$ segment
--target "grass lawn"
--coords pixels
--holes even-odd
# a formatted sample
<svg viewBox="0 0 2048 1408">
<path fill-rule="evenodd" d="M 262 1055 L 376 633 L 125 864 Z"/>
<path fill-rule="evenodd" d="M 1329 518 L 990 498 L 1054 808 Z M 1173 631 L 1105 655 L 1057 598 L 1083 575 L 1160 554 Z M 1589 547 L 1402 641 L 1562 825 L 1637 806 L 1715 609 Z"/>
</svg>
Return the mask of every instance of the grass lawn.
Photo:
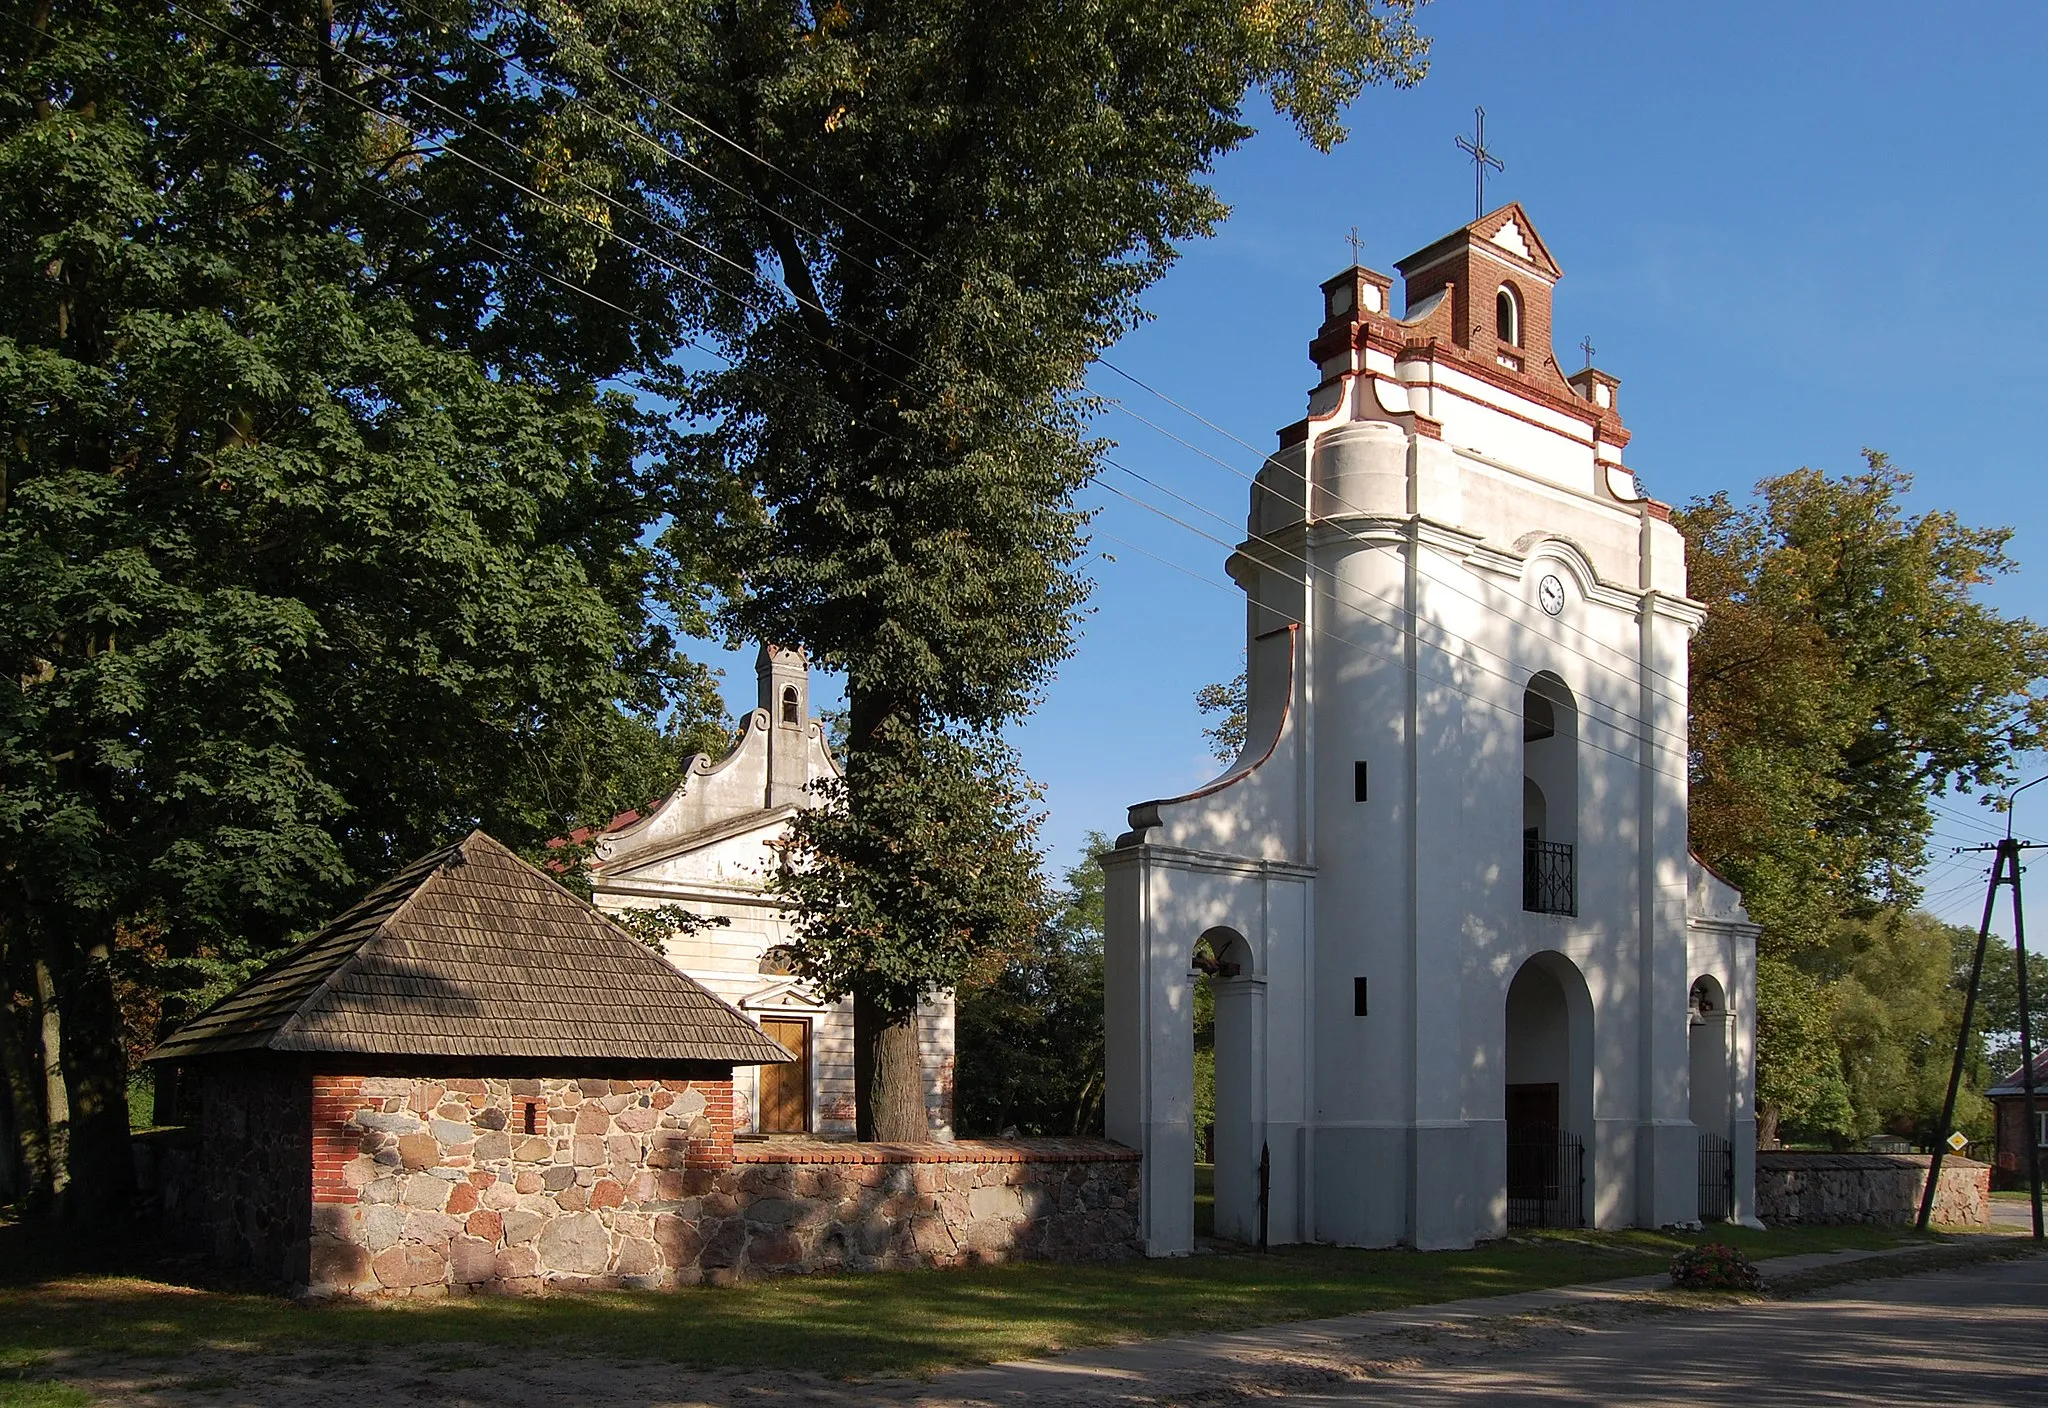
<svg viewBox="0 0 2048 1408">
<path fill-rule="evenodd" d="M 693 1367 L 805 1367 L 837 1375 L 924 1373 L 955 1365 L 1032 1356 L 1068 1348 L 1512 1292 L 1648 1273 L 1697 1237 L 1643 1232 L 1533 1234 L 1463 1252 L 1365 1251 L 1309 1248 L 1081 1266 L 1025 1264 L 960 1271 L 786 1277 L 724 1290 L 594 1293 L 531 1299 L 470 1299 L 309 1307 L 261 1293 L 203 1289 L 120 1269 L 90 1271 L 60 1266 L 20 1227 L 0 1224 L 0 1408 L 79 1402 L 67 1397 L 20 1397 L 53 1353 L 69 1350 L 172 1359 L 196 1349 L 332 1353 L 340 1365 L 357 1346 L 516 1346 L 583 1356 L 658 1359 Z M 1710 1233 L 1758 1257 L 1894 1243 L 1903 1234 L 1882 1228 L 1821 1228 L 1758 1232 L 1728 1226 Z"/>
</svg>

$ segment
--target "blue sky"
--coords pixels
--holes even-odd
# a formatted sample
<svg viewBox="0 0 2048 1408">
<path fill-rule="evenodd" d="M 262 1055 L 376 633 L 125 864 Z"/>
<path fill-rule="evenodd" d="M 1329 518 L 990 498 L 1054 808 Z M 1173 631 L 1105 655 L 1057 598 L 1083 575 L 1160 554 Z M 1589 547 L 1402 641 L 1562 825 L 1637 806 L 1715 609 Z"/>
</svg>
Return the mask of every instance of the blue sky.
<svg viewBox="0 0 2048 1408">
<path fill-rule="evenodd" d="M 1601 366 L 1619 377 L 1631 462 L 1651 495 L 1675 503 L 1805 465 L 1845 472 L 1873 445 L 1916 474 L 1915 508 L 1951 508 L 1970 523 L 2012 525 L 2022 572 L 1990 593 L 2001 608 L 2043 618 L 2048 516 L 2035 459 L 2048 337 L 2048 204 L 2036 93 L 2048 36 L 2048 6 L 1543 4 L 1440 0 L 1421 13 L 1435 44 L 1430 76 L 1414 90 L 1371 89 L 1350 111 L 1351 140 L 1324 157 L 1272 120 L 1215 174 L 1234 213 L 1214 239 L 1193 247 L 1146 301 L 1155 319 L 1115 348 L 1111 359 L 1227 431 L 1221 435 L 1103 371 L 1094 385 L 1198 448 L 1192 450 L 1120 413 L 1102 421 L 1120 462 L 1242 527 L 1246 482 L 1277 429 L 1303 414 L 1320 281 L 1350 263 L 1346 234 L 1358 226 L 1367 264 L 1380 270 L 1472 217 L 1472 168 L 1453 142 L 1484 103 L 1489 143 L 1507 163 L 1487 201 L 1521 200 L 1566 274 L 1554 300 L 1559 361 L 1575 369 L 1577 340 L 1590 334 Z M 1040 711 L 1013 735 L 1046 794 L 1052 865 L 1070 864 L 1087 830 L 1121 831 L 1128 804 L 1190 788 L 1213 774 L 1191 698 L 1200 685 L 1235 673 L 1244 630 L 1241 597 L 1220 571 L 1226 549 L 1097 487 L 1092 612 Z M 1945 801 L 1929 893 L 1940 913 L 1976 921 L 1975 865 L 1946 860 L 1945 848 L 1997 832 L 1970 799 Z M 1112 469 L 1103 480 L 1232 542 L 1237 532 Z M 751 656 L 726 662 L 731 702 L 751 705 Z M 2048 834 L 2048 788 L 2022 799 L 2021 825 Z"/>
</svg>

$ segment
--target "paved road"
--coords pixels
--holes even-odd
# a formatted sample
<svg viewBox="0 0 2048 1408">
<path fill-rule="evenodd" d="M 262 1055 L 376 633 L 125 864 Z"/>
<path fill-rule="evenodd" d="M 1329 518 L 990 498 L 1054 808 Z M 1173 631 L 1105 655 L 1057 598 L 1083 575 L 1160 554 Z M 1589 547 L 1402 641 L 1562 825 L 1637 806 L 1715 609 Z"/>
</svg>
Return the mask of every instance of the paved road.
<svg viewBox="0 0 2048 1408">
<path fill-rule="evenodd" d="M 1913 1405 L 1917 1408 L 2048 1403 L 2048 1256 L 1853 1285 L 1821 1298 L 1626 1322 L 1523 1353 L 1488 1355 L 1451 1367 L 1378 1378 L 1333 1390 L 1277 1398 L 1292 1408 L 1447 1408 L 1451 1406 L 1586 1405 L 1758 1408 L 1779 1405 Z"/>
<path fill-rule="evenodd" d="M 2031 1232 L 2032 1218 L 2030 1202 L 1998 1198 L 1992 1200 L 1990 1207 L 1990 1219 L 1993 1224 L 2024 1229 Z"/>
</svg>

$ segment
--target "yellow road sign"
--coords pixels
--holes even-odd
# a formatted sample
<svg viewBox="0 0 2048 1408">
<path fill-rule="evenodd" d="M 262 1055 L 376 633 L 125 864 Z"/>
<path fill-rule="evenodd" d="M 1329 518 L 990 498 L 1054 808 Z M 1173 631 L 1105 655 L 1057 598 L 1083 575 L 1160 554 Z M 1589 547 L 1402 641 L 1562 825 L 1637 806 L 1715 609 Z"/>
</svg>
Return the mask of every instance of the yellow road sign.
<svg viewBox="0 0 2048 1408">
<path fill-rule="evenodd" d="M 1968 1139 L 1958 1131 L 1951 1133 L 1946 1142 L 1952 1151 L 1960 1155 L 1969 1144 Z"/>
</svg>

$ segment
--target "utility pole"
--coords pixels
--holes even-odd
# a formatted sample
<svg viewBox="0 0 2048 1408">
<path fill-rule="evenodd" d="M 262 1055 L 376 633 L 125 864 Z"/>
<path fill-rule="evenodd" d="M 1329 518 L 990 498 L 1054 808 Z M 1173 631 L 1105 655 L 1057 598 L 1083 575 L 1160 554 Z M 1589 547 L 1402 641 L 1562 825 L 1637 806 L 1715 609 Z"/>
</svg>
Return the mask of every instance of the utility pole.
<svg viewBox="0 0 2048 1408">
<path fill-rule="evenodd" d="M 1956 853 L 1995 852 L 1995 860 L 1986 894 L 1951 1073 L 1916 1224 L 1920 1231 L 1928 1230 L 1946 1143 L 1951 1134 L 1961 1077 L 1968 1050 L 1991 924 L 2000 885 L 2011 885 L 2023 1080 L 2025 1099 L 2025 1130 L 2031 1193 L 2033 1236 L 2038 1241 L 2045 1239 L 2039 1151 L 2034 1146 L 2038 1119 L 2021 886 L 2022 852 L 2042 848 L 2042 844 L 2017 841 L 2010 835 L 2010 801 L 2020 788 L 2008 797 L 2008 835 L 1994 844 L 1956 849 Z"/>
</svg>

